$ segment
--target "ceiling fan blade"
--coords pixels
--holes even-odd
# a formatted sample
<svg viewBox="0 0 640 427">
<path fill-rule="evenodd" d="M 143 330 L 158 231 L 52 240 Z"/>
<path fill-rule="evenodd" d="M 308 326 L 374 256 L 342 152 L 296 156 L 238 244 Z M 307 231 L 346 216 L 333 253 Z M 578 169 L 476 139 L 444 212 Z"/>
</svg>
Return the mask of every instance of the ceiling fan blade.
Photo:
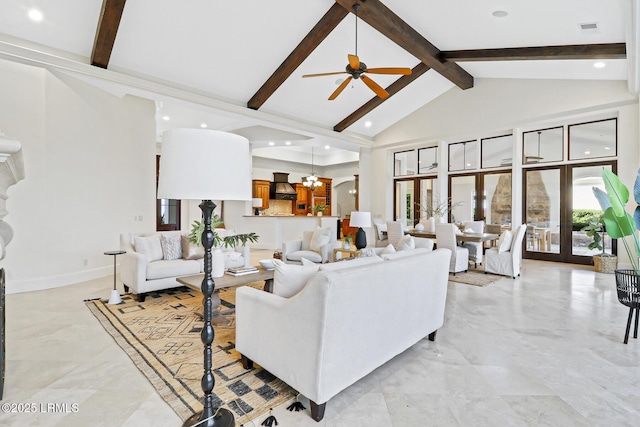
<svg viewBox="0 0 640 427">
<path fill-rule="evenodd" d="M 357 55 L 354 55 L 348 54 L 348 58 L 349 66 L 354 70 L 358 70 L 360 67 L 360 61 Z"/>
<path fill-rule="evenodd" d="M 332 72 L 324 73 L 310 74 L 302 75 L 303 78 L 314 77 L 332 75 L 342 74 L 346 74 L 346 72 L 345 71 L 342 71 L 338 72 Z"/>
<path fill-rule="evenodd" d="M 366 71 L 367 73 L 376 74 L 392 74 L 411 75 L 412 71 L 410 68 L 400 68 L 387 67 L 383 68 L 367 68 Z"/>
<path fill-rule="evenodd" d="M 344 80 L 340 85 L 331 95 L 328 99 L 329 100 L 333 100 L 346 88 L 353 77 L 350 76 Z"/>
<path fill-rule="evenodd" d="M 374 81 L 366 76 L 367 75 L 361 75 L 360 77 L 365 84 L 372 90 L 382 99 L 385 99 L 389 97 L 389 93 Z"/>
</svg>

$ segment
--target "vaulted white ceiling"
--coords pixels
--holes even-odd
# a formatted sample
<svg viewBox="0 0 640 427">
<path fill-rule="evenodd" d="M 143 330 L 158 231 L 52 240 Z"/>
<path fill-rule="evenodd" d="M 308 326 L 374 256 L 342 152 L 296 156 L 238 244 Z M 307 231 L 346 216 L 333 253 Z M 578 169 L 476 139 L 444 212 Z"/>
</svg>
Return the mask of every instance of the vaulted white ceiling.
<svg viewBox="0 0 640 427">
<path fill-rule="evenodd" d="M 233 131 L 258 126 L 265 131 L 263 136 L 251 133 L 255 147 L 268 147 L 270 141 L 280 146 L 289 138 L 278 132 L 288 132 L 301 138 L 290 140 L 293 146 L 324 145 L 355 151 L 362 146 L 370 146 L 375 135 L 448 90 L 457 86 L 433 70 L 428 71 L 342 132 L 333 132 L 333 127 L 372 98 L 374 94 L 360 81 L 355 81 L 334 101 L 327 100 L 345 75 L 301 79 L 302 74 L 345 70 L 348 54 L 355 50 L 355 16 L 350 12 L 257 111 L 246 108 L 248 101 L 334 4 L 333 0 L 300 1 L 296 0 L 190 1 L 137 0 L 126 3 L 106 72 L 89 64 L 104 0 L 4 0 L 0 17 L 0 58 L 76 73 L 91 81 L 152 98 L 158 104 L 158 133 L 172 127 L 198 127 L 205 122 L 209 128 Z M 525 1 L 489 0 L 381 0 L 386 6 L 441 51 L 499 48 L 611 43 L 627 43 L 627 59 L 604 59 L 605 68 L 594 68 L 594 60 L 544 60 L 480 62 L 459 62 L 460 66 L 475 78 L 590 79 L 624 80 L 628 78 L 630 61 L 634 61 L 635 0 L 551 0 Z M 415 67 L 420 61 L 361 20 L 358 24 L 358 56 L 370 67 Z M 397 76 L 370 75 L 385 88 L 396 80 Z M 27 15 L 32 7 L 42 11 L 43 20 L 35 23 Z M 580 25 L 595 22 L 597 31 L 582 31 Z M 495 11 L 506 11 L 507 17 L 494 17 Z"/>
</svg>

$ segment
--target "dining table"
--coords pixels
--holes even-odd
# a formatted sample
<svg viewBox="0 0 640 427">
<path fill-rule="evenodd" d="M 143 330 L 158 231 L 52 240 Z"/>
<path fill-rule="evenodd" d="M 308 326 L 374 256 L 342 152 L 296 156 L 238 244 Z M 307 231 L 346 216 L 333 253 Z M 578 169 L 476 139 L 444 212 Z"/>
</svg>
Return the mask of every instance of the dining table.
<svg viewBox="0 0 640 427">
<path fill-rule="evenodd" d="M 456 241 L 461 242 L 486 242 L 496 240 L 500 237 L 498 234 L 488 233 L 468 233 L 463 232 L 459 233 L 456 233 Z M 436 234 L 431 232 L 411 230 L 408 230 L 404 233 L 416 237 L 436 239 Z"/>
</svg>

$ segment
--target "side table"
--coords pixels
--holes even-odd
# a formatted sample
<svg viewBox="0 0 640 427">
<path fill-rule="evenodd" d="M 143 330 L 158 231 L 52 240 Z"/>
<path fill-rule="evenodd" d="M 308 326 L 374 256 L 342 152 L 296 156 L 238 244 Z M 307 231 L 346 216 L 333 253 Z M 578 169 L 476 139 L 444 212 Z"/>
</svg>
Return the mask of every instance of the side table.
<svg viewBox="0 0 640 427">
<path fill-rule="evenodd" d="M 110 297 L 108 303 L 111 304 L 118 304 L 122 302 L 120 295 L 116 287 L 116 262 L 117 256 L 127 252 L 122 250 L 118 250 L 116 251 L 108 251 L 103 254 L 113 256 L 114 261 L 113 280 L 113 289 Z"/>
<path fill-rule="evenodd" d="M 339 248 L 334 248 L 333 251 L 333 260 L 334 262 L 338 260 L 337 258 L 337 254 L 339 253 L 344 254 L 348 254 L 349 257 L 356 257 L 360 255 L 360 250 L 354 246 L 349 249 Z"/>
</svg>

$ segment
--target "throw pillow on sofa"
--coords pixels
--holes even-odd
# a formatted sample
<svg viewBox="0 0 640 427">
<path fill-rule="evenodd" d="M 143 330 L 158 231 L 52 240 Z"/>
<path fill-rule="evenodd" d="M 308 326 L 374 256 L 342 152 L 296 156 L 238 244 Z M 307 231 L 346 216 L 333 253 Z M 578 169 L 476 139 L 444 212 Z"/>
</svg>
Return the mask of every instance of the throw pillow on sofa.
<svg viewBox="0 0 640 427">
<path fill-rule="evenodd" d="M 172 260 L 181 259 L 182 257 L 181 236 L 178 234 L 161 234 L 161 245 L 164 256 L 163 259 L 166 260 Z"/>
<path fill-rule="evenodd" d="M 199 259 L 204 257 L 204 247 L 201 245 L 197 245 L 189 241 L 189 237 L 186 235 L 180 235 L 181 240 L 182 254 L 183 259 L 190 260 L 194 260 Z"/>
<path fill-rule="evenodd" d="M 399 241 L 396 248 L 397 251 L 410 250 L 416 249 L 415 248 L 415 241 L 413 236 L 409 235 L 404 235 Z"/>
<path fill-rule="evenodd" d="M 156 235 L 145 237 L 140 237 L 138 236 L 134 237 L 134 243 L 135 251 L 142 254 L 146 257 L 148 261 L 157 261 L 163 259 L 163 254 L 160 237 Z"/>
<path fill-rule="evenodd" d="M 396 251 L 396 250 L 392 244 L 389 244 L 382 250 L 381 255 L 389 254 L 397 252 Z"/>
<path fill-rule="evenodd" d="M 302 265 L 287 264 L 280 260 L 274 258 L 273 263 L 275 267 L 273 287 L 273 294 L 286 298 L 292 297 L 302 290 L 308 281 L 319 269 L 320 266 L 302 257 Z"/>
<path fill-rule="evenodd" d="M 328 228 L 322 228 L 318 227 L 314 232 L 312 236 L 311 240 L 309 244 L 309 250 L 316 252 L 320 252 L 321 248 L 330 241 L 331 229 L 327 227 Z"/>
</svg>

